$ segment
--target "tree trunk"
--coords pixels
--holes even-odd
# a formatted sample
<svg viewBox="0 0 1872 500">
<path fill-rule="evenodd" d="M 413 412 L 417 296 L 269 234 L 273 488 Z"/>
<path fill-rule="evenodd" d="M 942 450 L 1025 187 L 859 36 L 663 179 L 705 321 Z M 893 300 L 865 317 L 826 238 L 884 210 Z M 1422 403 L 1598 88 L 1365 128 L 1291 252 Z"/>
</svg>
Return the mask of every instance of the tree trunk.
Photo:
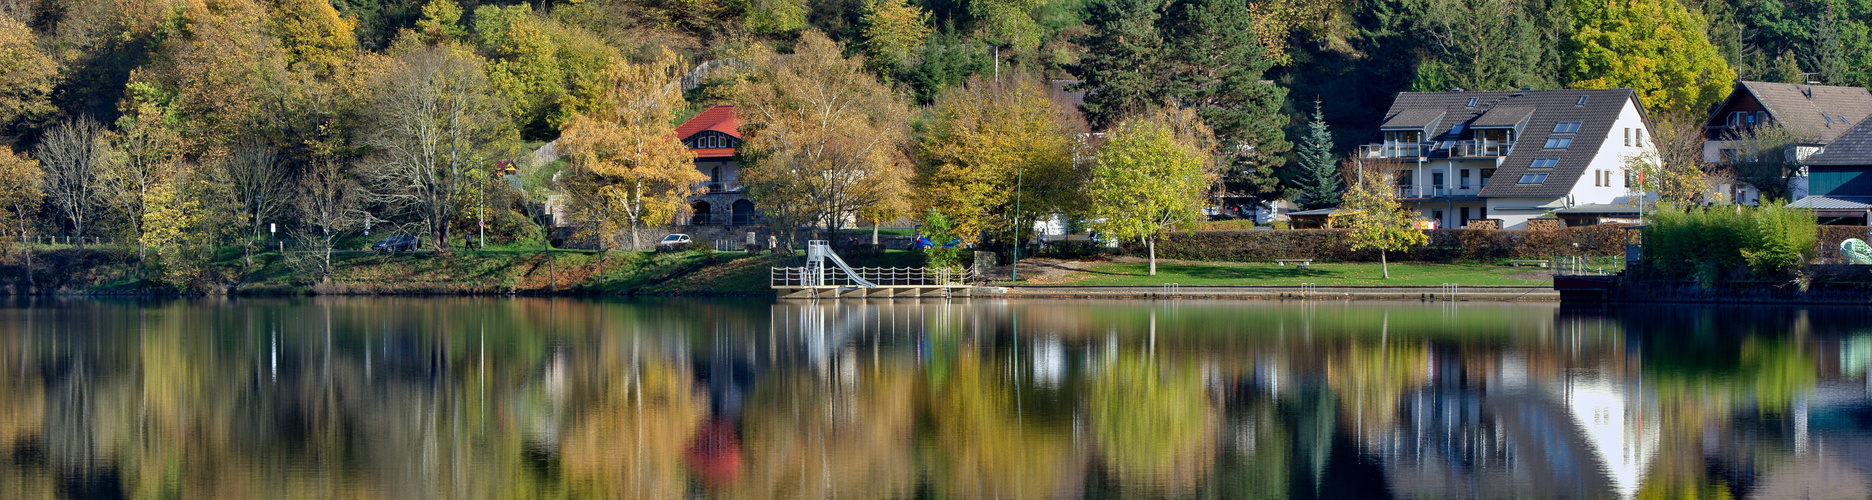
<svg viewBox="0 0 1872 500">
<path fill-rule="evenodd" d="M 873 234 L 871 239 L 871 243 L 875 248 L 879 243 L 879 222 L 874 220 Z"/>
<path fill-rule="evenodd" d="M 1381 268 L 1383 279 L 1389 279 L 1388 268 L 1388 263 L 1386 254 L 1385 250 L 1381 248 Z"/>
<path fill-rule="evenodd" d="M 632 218 L 629 222 L 628 229 L 630 233 L 630 251 L 641 251 L 642 249 L 638 233 L 637 220 Z"/>
<path fill-rule="evenodd" d="M 1157 261 L 1154 248 L 1154 238 L 1148 236 L 1145 240 L 1147 245 L 1149 256 L 1149 267 L 1148 275 L 1153 276 L 1157 275 Z"/>
</svg>

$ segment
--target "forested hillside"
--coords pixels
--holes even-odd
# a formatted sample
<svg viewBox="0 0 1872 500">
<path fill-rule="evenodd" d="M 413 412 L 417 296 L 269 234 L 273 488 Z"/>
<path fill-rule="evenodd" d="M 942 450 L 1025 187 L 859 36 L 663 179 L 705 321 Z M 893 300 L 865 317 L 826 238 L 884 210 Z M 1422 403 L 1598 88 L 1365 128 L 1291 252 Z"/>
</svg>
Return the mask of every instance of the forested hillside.
<svg viewBox="0 0 1872 500">
<path fill-rule="evenodd" d="M 1632 87 L 1661 124 L 1685 130 L 1725 96 L 1734 79 L 1872 85 L 1872 0 L 543 0 L 532 2 L 457 0 L 5 0 L 0 7 L 0 142 L 15 151 L 0 158 L 0 216 L 8 234 L 107 237 L 138 243 L 186 275 L 189 247 L 248 244 L 272 229 L 313 244 L 376 223 L 445 239 L 484 227 L 500 242 L 540 237 L 521 198 L 548 191 L 575 196 L 590 219 L 653 225 L 673 220 L 687 187 L 648 192 L 641 186 L 695 183 L 666 157 L 619 145 L 655 143 L 674 124 L 710 105 L 770 106 L 775 115 L 753 120 L 747 160 L 794 164 L 886 175 L 815 199 L 812 187 L 775 179 L 758 198 L 778 222 L 835 226 L 842 212 L 873 219 L 920 218 L 941 207 L 962 223 L 993 227 L 1006 221 L 969 221 L 968 209 L 997 218 L 1006 197 L 981 194 L 1037 181 L 1045 189 L 1078 189 L 1071 183 L 1021 179 L 1030 165 L 1089 180 L 1070 134 L 1154 115 L 1231 193 L 1276 197 L 1296 192 L 1295 146 L 1318 104 L 1340 154 L 1369 139 L 1396 91 Z M 832 160 L 787 149 L 795 139 L 825 132 L 787 115 L 824 103 L 798 97 L 807 82 L 819 90 L 879 95 L 837 130 L 863 130 L 891 141 Z M 660 86 L 701 61 L 731 58 L 750 70 L 671 96 Z M 536 147 L 578 129 L 582 147 L 552 166 L 525 161 Z M 1046 102 L 1051 80 L 1080 81 L 1066 90 L 1087 91 L 1082 118 Z M 862 77 L 789 80 L 787 65 Z M 1032 212 L 1085 208 L 1040 192 Z M 517 181 L 492 176 L 509 159 L 525 168 Z M 1014 145 L 981 137 L 1052 133 Z"/>
</svg>

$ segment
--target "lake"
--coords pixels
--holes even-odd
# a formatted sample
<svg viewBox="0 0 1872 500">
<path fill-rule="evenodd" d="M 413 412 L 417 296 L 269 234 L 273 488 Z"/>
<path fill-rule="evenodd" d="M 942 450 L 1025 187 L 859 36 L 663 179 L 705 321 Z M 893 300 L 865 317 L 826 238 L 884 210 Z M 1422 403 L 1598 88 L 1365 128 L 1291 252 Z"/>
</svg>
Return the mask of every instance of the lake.
<svg viewBox="0 0 1872 500">
<path fill-rule="evenodd" d="M 1653 305 L 1574 308 L 1551 303 L 1175 301 L 928 301 L 594 300 L 559 298 L 333 298 L 136 301 L 28 298 L 0 302 L 0 490 L 6 497 L 763 498 L 1066 498 L 1705 497 L 1872 497 L 1871 309 Z"/>
</svg>

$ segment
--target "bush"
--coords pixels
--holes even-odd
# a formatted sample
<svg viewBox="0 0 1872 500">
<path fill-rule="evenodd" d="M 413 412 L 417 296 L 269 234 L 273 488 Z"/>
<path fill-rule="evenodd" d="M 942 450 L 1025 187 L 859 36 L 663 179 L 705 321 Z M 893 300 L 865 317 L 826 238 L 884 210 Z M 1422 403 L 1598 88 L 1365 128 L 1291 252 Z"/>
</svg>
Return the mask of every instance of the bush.
<svg viewBox="0 0 1872 500">
<path fill-rule="evenodd" d="M 1725 207 L 1660 210 L 1644 230 L 1644 259 L 1648 268 L 1665 278 L 1691 278 L 1706 287 L 1725 280 L 1800 278 L 1806 265 L 1814 257 L 1820 234 L 1813 215 L 1804 211 L 1784 208 L 1774 202 L 1758 207 Z"/>
<path fill-rule="evenodd" d="M 1449 229 L 1427 230 L 1428 241 L 1423 245 L 1389 255 L 1395 261 L 1438 262 L 1552 257 L 1557 256 L 1622 256 L 1627 236 L 1621 225 L 1595 225 L 1542 231 Z M 1362 262 L 1378 260 L 1378 252 L 1371 250 L 1349 250 L 1349 229 L 1300 229 L 1280 231 L 1215 231 L 1166 233 L 1157 243 L 1158 257 L 1171 259 L 1233 262 L 1264 261 L 1282 258 L 1311 258 L 1324 261 Z M 1141 256 L 1145 249 L 1140 243 L 1126 242 L 1123 252 Z"/>
</svg>

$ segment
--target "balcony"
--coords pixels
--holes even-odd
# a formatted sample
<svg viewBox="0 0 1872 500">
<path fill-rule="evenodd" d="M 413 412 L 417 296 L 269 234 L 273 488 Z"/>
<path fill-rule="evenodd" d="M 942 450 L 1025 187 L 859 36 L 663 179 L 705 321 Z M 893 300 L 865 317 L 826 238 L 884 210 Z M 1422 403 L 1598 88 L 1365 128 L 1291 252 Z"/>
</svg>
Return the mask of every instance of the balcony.
<svg viewBox="0 0 1872 500">
<path fill-rule="evenodd" d="M 698 185 L 699 191 L 697 194 L 712 194 L 733 193 L 742 192 L 745 188 L 732 179 L 728 181 L 707 181 Z"/>
<path fill-rule="evenodd" d="M 1514 143 L 1510 141 L 1486 140 L 1452 141 L 1449 150 L 1449 156 L 1453 158 L 1496 158 L 1508 155 Z"/>
<path fill-rule="evenodd" d="M 1373 159 L 1380 158 L 1423 158 L 1432 147 L 1433 143 L 1384 143 L 1380 144 L 1368 144 L 1360 147 L 1360 157 Z"/>
<path fill-rule="evenodd" d="M 690 216 L 689 225 L 701 226 L 716 225 L 749 225 L 766 223 L 765 217 L 758 213 L 732 214 L 723 214 L 703 213 Z"/>
</svg>

